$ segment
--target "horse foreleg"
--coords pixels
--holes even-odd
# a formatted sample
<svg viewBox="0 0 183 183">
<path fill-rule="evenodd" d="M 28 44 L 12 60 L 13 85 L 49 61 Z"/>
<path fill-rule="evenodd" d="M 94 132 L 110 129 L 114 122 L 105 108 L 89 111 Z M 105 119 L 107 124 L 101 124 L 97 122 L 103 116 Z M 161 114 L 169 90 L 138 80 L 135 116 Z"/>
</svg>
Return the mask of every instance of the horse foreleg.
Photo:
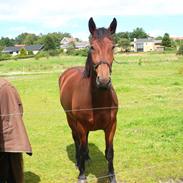
<svg viewBox="0 0 183 183">
<path fill-rule="evenodd" d="M 110 183 L 116 183 L 116 181 L 114 169 L 113 162 L 114 155 L 113 144 L 113 140 L 116 128 L 116 123 L 113 123 L 113 124 L 110 128 L 106 129 L 105 134 L 106 145 L 105 156 L 108 162 L 108 172 Z"/>
<path fill-rule="evenodd" d="M 76 163 L 76 167 L 79 167 L 79 156 L 80 158 L 79 151 L 79 145 L 80 147 L 79 139 L 77 135 L 74 131 L 72 131 L 72 135 L 75 145 L 75 153 Z"/>
<path fill-rule="evenodd" d="M 78 183 L 86 183 L 85 168 L 85 161 L 88 154 L 87 149 L 87 133 L 83 132 L 80 137 L 81 137 L 80 140 L 79 155 L 80 155 L 79 166 L 79 170 L 80 172 L 78 178 Z"/>
</svg>

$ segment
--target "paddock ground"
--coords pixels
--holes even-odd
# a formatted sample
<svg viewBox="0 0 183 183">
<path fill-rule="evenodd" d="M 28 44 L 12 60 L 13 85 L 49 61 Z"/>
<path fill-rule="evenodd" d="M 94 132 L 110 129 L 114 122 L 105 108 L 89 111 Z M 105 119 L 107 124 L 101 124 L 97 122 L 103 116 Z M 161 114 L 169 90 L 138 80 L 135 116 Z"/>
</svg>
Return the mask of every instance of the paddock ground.
<svg viewBox="0 0 183 183">
<path fill-rule="evenodd" d="M 116 55 L 115 59 L 121 64 L 113 63 L 112 81 L 118 96 L 120 106 L 118 114 L 118 124 L 114 142 L 115 155 L 114 162 L 118 182 L 125 183 L 163 183 L 172 181 L 177 182 L 183 180 L 183 57 L 179 57 L 174 54 L 166 54 L 146 53 L 148 54 L 128 55 Z M 74 164 L 74 147 L 70 130 L 67 124 L 64 112 L 60 106 L 59 100 L 58 77 L 66 68 L 77 65 L 84 65 L 85 61 L 84 57 L 61 56 L 57 57 L 44 58 L 37 60 L 32 59 L 13 61 L 6 61 L 0 62 L 0 76 L 9 79 L 17 88 L 21 96 L 24 106 L 24 120 L 29 134 L 33 149 L 33 157 L 25 156 L 25 183 L 51 183 L 76 182 L 78 174 Z M 104 157 L 104 134 L 101 130 L 89 134 L 89 143 L 91 162 L 86 165 L 86 174 L 88 178 L 88 183 L 93 182 L 104 183 L 108 181 L 105 177 L 107 173 L 107 163 Z"/>
</svg>

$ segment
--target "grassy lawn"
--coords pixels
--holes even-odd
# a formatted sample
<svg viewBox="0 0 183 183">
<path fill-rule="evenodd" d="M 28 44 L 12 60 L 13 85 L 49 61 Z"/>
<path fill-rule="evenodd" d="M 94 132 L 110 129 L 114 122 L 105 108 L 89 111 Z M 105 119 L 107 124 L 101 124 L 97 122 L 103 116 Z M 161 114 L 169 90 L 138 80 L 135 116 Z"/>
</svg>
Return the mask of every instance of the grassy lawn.
<svg viewBox="0 0 183 183">
<path fill-rule="evenodd" d="M 116 60 L 122 64 L 113 63 L 113 67 L 112 80 L 118 96 L 120 107 L 118 114 L 118 125 L 114 143 L 115 155 L 114 162 L 117 178 L 119 182 L 135 183 L 148 183 L 164 181 L 171 179 L 177 180 L 183 178 L 183 57 L 179 57 L 174 54 L 158 54 L 153 53 L 149 54 L 116 55 Z M 38 60 L 31 59 L 16 61 L 8 61 L 0 62 L 0 75 L 9 79 L 17 88 L 21 96 L 24 106 L 24 119 L 30 138 L 34 153 L 32 157 L 24 156 L 25 160 L 25 183 L 61 183 L 66 182 L 71 183 L 77 181 L 78 171 L 75 167 L 74 152 L 74 147 L 70 129 L 67 124 L 64 112 L 60 106 L 59 100 L 58 79 L 60 73 L 67 68 L 76 65 L 84 65 L 85 61 L 85 57 L 60 56 L 47 59 L 45 58 Z M 90 154 L 92 159 L 90 163 L 86 165 L 86 174 L 88 177 L 88 182 L 97 182 L 104 183 L 108 180 L 104 178 L 97 180 L 97 177 L 101 177 L 107 175 L 107 163 L 104 157 L 104 134 L 102 131 L 90 132 L 89 141 Z"/>
</svg>

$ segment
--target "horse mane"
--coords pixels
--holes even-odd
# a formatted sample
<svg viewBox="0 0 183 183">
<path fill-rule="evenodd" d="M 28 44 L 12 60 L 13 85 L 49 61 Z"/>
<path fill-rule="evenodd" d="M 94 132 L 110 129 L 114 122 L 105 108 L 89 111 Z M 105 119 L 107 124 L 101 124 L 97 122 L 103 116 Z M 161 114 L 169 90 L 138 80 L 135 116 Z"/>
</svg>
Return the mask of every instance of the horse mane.
<svg viewBox="0 0 183 183">
<path fill-rule="evenodd" d="M 113 39 L 111 34 L 109 30 L 105 28 L 101 27 L 103 28 L 99 28 L 95 30 L 94 34 L 90 36 L 90 43 L 92 38 L 94 39 L 98 39 L 100 40 L 104 38 L 105 37 L 107 37 L 112 40 Z M 84 73 L 84 77 L 90 77 L 93 67 L 92 64 L 91 49 L 90 51 L 89 49 L 88 54 L 85 65 Z"/>
<path fill-rule="evenodd" d="M 84 77 L 87 77 L 85 78 L 90 77 L 92 70 L 92 61 L 91 52 L 89 49 L 88 54 L 85 65 L 84 73 Z"/>
</svg>

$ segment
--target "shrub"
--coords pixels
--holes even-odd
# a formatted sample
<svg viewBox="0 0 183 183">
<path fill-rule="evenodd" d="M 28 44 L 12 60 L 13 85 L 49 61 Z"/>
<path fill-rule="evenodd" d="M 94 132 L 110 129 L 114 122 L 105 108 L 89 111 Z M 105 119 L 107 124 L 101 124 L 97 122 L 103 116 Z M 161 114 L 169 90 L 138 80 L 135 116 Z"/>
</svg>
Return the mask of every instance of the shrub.
<svg viewBox="0 0 183 183">
<path fill-rule="evenodd" d="M 12 59 L 10 58 L 12 57 L 11 54 L 1 54 L 0 52 L 0 61 Z"/>
<path fill-rule="evenodd" d="M 21 47 L 20 52 L 19 56 L 22 57 L 26 56 L 28 52 L 27 51 L 25 48 L 22 48 Z"/>
<path fill-rule="evenodd" d="M 73 49 L 68 49 L 66 53 L 69 55 L 78 56 L 82 56 L 86 57 L 88 52 L 88 49 L 87 48 L 83 49 L 75 49 L 71 48 Z"/>
<path fill-rule="evenodd" d="M 55 50 L 49 50 L 48 53 L 50 56 L 57 56 L 61 54 L 59 53 L 63 52 L 59 49 Z"/>
<path fill-rule="evenodd" d="M 181 45 L 178 50 L 177 53 L 179 55 L 183 55 L 183 45 Z"/>
<path fill-rule="evenodd" d="M 28 55 L 34 55 L 33 52 L 34 51 L 29 50 L 28 53 Z"/>
<path fill-rule="evenodd" d="M 46 51 L 41 51 L 37 53 L 35 57 L 36 61 L 37 60 L 40 58 L 44 57 L 48 58 L 49 56 L 48 52 Z"/>
</svg>

